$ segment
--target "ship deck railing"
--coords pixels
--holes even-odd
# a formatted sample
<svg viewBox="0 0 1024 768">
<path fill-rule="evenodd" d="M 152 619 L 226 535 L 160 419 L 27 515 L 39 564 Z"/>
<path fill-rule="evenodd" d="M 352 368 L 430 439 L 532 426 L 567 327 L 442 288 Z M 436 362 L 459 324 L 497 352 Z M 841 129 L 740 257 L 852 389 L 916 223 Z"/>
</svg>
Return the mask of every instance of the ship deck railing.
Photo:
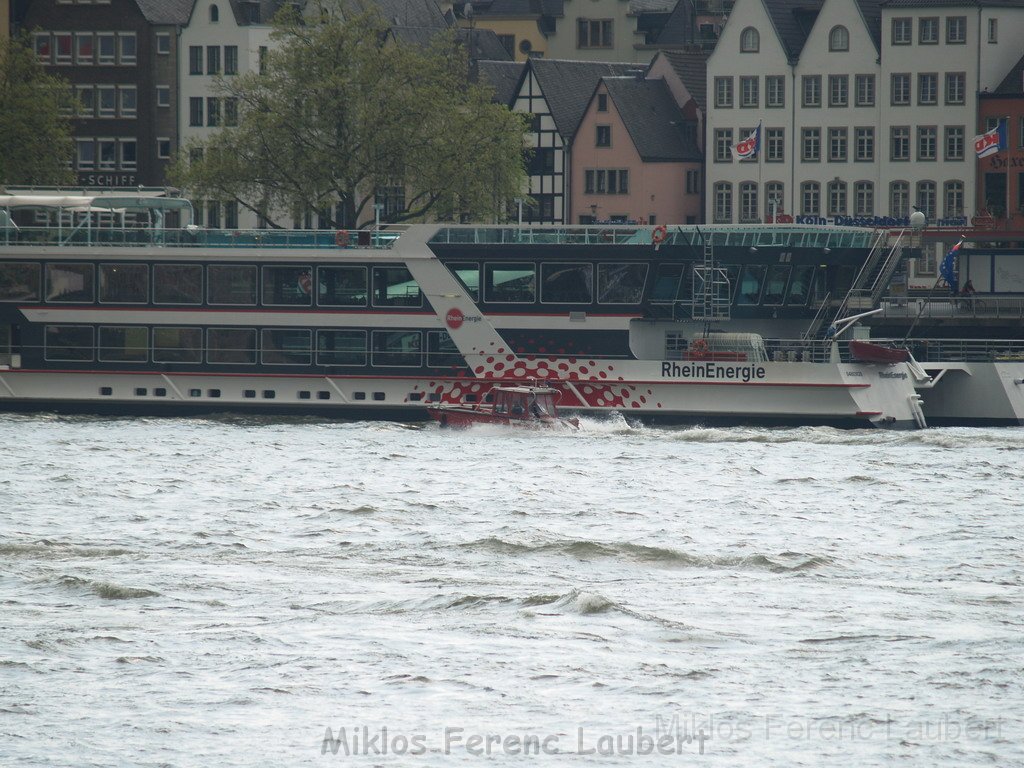
<svg viewBox="0 0 1024 768">
<path fill-rule="evenodd" d="M 351 248 L 372 249 L 390 249 L 400 233 L 390 230 L 341 230 L 259 229 L 255 230 L 188 228 L 33 226 L 0 227 L 0 246 L 91 247 L 232 248 L 343 249 Z"/>
<path fill-rule="evenodd" d="M 880 339 L 872 338 L 870 342 L 885 345 L 889 345 L 908 349 L 917 361 L 923 363 L 964 362 L 997 362 L 1024 361 L 1024 339 L 989 339 L 943 338 Z"/>
<path fill-rule="evenodd" d="M 1024 296 L 1018 295 L 1010 296 L 991 294 L 976 294 L 971 296 L 946 296 L 934 298 L 925 298 L 917 297 L 884 299 L 880 305 L 882 312 L 874 316 L 873 320 L 878 318 L 895 319 L 968 319 L 975 318 L 987 320 L 996 319 L 1024 319 Z"/>
</svg>

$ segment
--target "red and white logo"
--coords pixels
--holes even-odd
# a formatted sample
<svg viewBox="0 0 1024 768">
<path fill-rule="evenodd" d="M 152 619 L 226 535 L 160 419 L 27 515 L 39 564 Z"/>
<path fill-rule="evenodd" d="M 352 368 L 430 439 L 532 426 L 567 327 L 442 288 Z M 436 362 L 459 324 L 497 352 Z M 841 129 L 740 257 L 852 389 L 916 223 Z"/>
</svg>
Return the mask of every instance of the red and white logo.
<svg viewBox="0 0 1024 768">
<path fill-rule="evenodd" d="M 465 320 L 464 316 L 461 310 L 457 308 L 452 308 L 447 312 L 446 319 L 446 325 L 453 330 L 460 328 Z"/>
</svg>

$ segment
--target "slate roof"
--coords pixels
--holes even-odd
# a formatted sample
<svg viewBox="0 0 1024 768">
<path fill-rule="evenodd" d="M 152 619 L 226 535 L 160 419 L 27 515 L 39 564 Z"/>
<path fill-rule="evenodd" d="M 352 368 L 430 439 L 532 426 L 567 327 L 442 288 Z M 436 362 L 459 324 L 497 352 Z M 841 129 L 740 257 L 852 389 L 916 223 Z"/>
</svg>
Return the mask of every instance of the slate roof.
<svg viewBox="0 0 1024 768">
<path fill-rule="evenodd" d="M 870 36 L 875 44 L 876 50 L 881 50 L 882 41 L 881 24 L 881 10 L 885 0 L 856 0 L 858 6 L 865 21 Z"/>
<path fill-rule="evenodd" d="M 689 52 L 667 50 L 659 52 L 667 60 L 701 110 L 707 110 L 707 62 L 710 52 L 705 51 Z"/>
<path fill-rule="evenodd" d="M 494 101 L 508 106 L 512 105 L 516 94 L 516 90 L 526 64 L 522 62 L 506 61 L 489 61 L 483 60 L 478 62 L 477 69 L 480 81 L 490 84 L 495 90 Z"/>
<path fill-rule="evenodd" d="M 604 77 L 625 75 L 634 70 L 645 69 L 641 64 L 589 62 L 543 59 L 530 59 L 527 71 L 532 70 L 536 75 L 556 126 L 563 139 L 571 141 L 585 112 L 590 99 L 599 81 Z"/>
<path fill-rule="evenodd" d="M 551 16 L 560 17 L 564 15 L 564 0 L 473 0 L 473 12 L 477 15 L 524 17 Z M 465 19 L 465 1 L 455 4 L 456 15 Z"/>
<path fill-rule="evenodd" d="M 151 24 L 168 25 L 183 25 L 187 24 L 192 11 L 194 0 L 135 0 L 145 19 Z"/>
<path fill-rule="evenodd" d="M 620 117 L 623 121 L 638 152 L 645 162 L 701 161 L 701 153 L 692 138 L 686 138 L 682 129 L 684 118 L 663 79 L 652 80 L 633 77 L 606 77 L 603 81 Z"/>
<path fill-rule="evenodd" d="M 992 93 L 1005 96 L 1020 95 L 1024 94 L 1024 57 L 1022 57 L 1010 70 L 1004 78 Z"/>
<path fill-rule="evenodd" d="M 629 5 L 629 12 L 633 15 L 639 15 L 643 13 L 671 13 L 677 4 L 677 0 L 630 0 Z"/>
<path fill-rule="evenodd" d="M 825 0 L 763 0 L 769 16 L 776 29 L 788 58 L 793 61 L 798 58 L 815 19 Z"/>
<path fill-rule="evenodd" d="M 434 0 L 342 0 L 346 10 L 351 13 L 359 13 L 375 7 L 380 11 L 384 19 L 396 27 L 418 27 L 438 29 L 448 28 L 448 24 L 438 5 Z"/>
<path fill-rule="evenodd" d="M 974 8 L 985 7 L 1024 8 L 1024 0 L 887 0 L 881 4 L 886 8 L 915 8 L 968 7 Z"/>
<path fill-rule="evenodd" d="M 694 42 L 697 36 L 696 32 L 693 28 L 694 13 L 691 0 L 678 0 L 673 10 L 657 38 L 657 45 L 680 45 Z"/>
<path fill-rule="evenodd" d="M 476 61 L 485 60 L 492 60 L 496 61 L 509 60 L 513 58 L 499 40 L 497 33 L 490 29 L 473 28 L 473 43 L 470 48 L 469 36 L 470 30 L 465 28 L 460 28 L 458 34 L 464 45 L 469 49 L 471 57 Z"/>
</svg>

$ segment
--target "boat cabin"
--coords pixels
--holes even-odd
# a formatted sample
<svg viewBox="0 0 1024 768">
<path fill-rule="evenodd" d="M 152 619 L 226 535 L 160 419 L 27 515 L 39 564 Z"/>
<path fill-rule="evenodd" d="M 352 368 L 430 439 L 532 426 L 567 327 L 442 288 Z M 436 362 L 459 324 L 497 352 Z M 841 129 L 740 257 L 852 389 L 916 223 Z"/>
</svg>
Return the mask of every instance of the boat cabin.
<svg viewBox="0 0 1024 768">
<path fill-rule="evenodd" d="M 513 419 L 550 419 L 556 417 L 556 398 L 558 390 L 551 388 L 519 387 L 496 387 L 494 391 L 494 414 L 501 414 Z"/>
</svg>

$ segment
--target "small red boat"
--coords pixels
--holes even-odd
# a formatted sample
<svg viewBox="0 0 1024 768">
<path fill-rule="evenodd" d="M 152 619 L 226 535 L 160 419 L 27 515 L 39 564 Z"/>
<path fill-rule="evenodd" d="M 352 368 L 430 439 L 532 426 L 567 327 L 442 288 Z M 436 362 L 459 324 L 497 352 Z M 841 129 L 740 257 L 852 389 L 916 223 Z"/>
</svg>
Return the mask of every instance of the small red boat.
<svg viewBox="0 0 1024 768">
<path fill-rule="evenodd" d="M 868 363 L 891 364 L 910 361 L 910 353 L 904 349 L 897 349 L 859 340 L 850 340 L 849 345 L 850 354 L 855 360 Z"/>
<path fill-rule="evenodd" d="M 439 404 L 428 408 L 428 413 L 443 427 L 463 428 L 478 424 L 495 424 L 520 427 L 546 427 L 565 426 L 578 429 L 579 420 L 575 418 L 563 418 L 558 415 L 557 402 L 561 393 L 555 387 L 515 386 L 494 387 L 491 391 L 494 401 L 486 403 Z"/>
</svg>

